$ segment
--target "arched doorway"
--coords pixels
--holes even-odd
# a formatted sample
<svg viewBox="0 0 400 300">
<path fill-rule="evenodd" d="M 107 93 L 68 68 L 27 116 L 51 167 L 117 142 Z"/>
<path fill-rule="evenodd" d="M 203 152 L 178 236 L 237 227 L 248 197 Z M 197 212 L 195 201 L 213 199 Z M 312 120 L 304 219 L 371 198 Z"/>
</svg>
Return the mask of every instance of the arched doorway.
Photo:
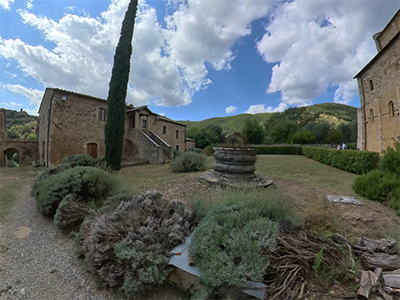
<svg viewBox="0 0 400 300">
<path fill-rule="evenodd" d="M 4 160 L 6 163 L 6 167 L 19 167 L 19 156 L 20 154 L 18 150 L 14 148 L 9 148 L 4 151 Z"/>
<path fill-rule="evenodd" d="M 91 155 L 93 158 L 97 158 L 97 144 L 95 143 L 88 143 L 87 146 L 87 154 Z"/>
</svg>

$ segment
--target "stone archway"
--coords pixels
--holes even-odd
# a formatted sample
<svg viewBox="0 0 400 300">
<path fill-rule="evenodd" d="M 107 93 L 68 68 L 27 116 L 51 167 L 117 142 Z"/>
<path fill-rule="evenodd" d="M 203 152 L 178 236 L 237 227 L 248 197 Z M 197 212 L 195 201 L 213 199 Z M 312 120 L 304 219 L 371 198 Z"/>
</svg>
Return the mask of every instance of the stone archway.
<svg viewBox="0 0 400 300">
<path fill-rule="evenodd" d="M 8 167 L 7 159 L 7 155 L 10 153 L 16 153 L 19 158 L 20 156 L 20 151 L 18 149 L 14 148 L 7 148 L 9 149 L 4 150 L 3 154 L 3 158 L 5 163 L 5 165 L 3 166 Z"/>
</svg>

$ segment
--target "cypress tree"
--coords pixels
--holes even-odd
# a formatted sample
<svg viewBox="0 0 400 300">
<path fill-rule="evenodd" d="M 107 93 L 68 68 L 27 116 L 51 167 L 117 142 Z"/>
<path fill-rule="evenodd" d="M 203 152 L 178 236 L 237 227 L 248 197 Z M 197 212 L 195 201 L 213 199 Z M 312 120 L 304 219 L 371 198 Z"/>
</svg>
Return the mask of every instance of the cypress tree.
<svg viewBox="0 0 400 300">
<path fill-rule="evenodd" d="M 125 127 L 126 99 L 129 76 L 130 68 L 130 60 L 132 52 L 132 40 L 137 9 L 138 0 L 131 0 L 125 15 L 122 25 L 121 33 L 114 57 L 114 62 L 111 79 L 109 85 L 109 91 L 107 101 L 107 116 L 105 126 L 105 135 L 106 157 L 107 166 L 111 166 L 114 170 L 119 170 L 121 166 Z"/>
</svg>

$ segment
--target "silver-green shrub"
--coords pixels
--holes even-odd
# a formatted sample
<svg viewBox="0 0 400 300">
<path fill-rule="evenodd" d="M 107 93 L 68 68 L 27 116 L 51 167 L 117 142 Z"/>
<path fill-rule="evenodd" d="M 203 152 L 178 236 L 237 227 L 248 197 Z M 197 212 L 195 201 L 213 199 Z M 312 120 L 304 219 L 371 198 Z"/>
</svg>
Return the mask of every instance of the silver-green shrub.
<svg viewBox="0 0 400 300">
<path fill-rule="evenodd" d="M 185 151 L 175 158 L 175 159 L 170 165 L 171 169 L 175 172 L 189 172 L 204 171 L 207 166 L 207 159 L 205 155 L 201 153 L 197 153 L 193 151 Z"/>
</svg>

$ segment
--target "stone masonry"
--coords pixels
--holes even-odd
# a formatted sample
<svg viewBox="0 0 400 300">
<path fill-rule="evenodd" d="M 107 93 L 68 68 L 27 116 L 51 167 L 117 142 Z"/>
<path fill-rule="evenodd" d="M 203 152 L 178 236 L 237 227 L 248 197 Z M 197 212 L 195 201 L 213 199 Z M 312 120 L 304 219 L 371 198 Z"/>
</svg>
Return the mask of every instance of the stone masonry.
<svg viewBox="0 0 400 300">
<path fill-rule="evenodd" d="M 375 151 L 380 153 L 389 147 L 393 147 L 394 143 L 400 141 L 400 9 L 394 16 L 382 32 L 375 34 L 374 37 L 377 47 L 378 53 L 355 77 L 358 82 L 361 106 L 358 112 L 358 134 L 357 145 L 358 149 L 363 150 Z"/>
</svg>

